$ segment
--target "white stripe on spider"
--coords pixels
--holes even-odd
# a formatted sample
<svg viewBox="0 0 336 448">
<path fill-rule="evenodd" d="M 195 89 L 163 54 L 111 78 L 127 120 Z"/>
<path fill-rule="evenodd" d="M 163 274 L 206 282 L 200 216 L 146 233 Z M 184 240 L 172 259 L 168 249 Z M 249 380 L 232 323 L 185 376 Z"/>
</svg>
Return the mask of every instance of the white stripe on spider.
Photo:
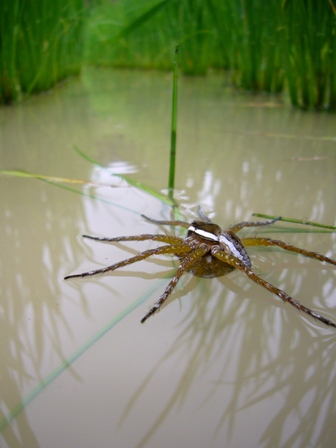
<svg viewBox="0 0 336 448">
<path fill-rule="evenodd" d="M 229 248 L 230 252 L 237 258 L 245 263 L 244 257 L 242 253 L 236 248 L 233 242 L 232 242 L 226 237 L 222 234 L 219 237 L 219 242 L 222 243 Z"/>
<path fill-rule="evenodd" d="M 197 235 L 205 239 L 213 241 L 218 242 L 218 236 L 212 233 L 195 227 L 196 226 L 191 225 L 188 229 L 188 231 L 194 232 Z"/>
</svg>

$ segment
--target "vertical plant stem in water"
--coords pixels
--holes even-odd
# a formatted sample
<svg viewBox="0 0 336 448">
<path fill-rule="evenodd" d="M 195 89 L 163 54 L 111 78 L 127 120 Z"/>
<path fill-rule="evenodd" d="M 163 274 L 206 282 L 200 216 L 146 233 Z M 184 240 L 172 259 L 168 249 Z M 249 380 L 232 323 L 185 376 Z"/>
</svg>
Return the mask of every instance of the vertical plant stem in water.
<svg viewBox="0 0 336 448">
<path fill-rule="evenodd" d="M 168 187 L 169 197 L 173 198 L 174 193 L 175 175 L 176 148 L 176 134 L 177 112 L 177 102 L 178 80 L 178 65 L 177 61 L 178 51 L 178 46 L 177 44 L 175 51 L 174 65 L 173 78 L 172 106 L 171 136 L 170 155 L 169 179 L 168 183 Z"/>
</svg>

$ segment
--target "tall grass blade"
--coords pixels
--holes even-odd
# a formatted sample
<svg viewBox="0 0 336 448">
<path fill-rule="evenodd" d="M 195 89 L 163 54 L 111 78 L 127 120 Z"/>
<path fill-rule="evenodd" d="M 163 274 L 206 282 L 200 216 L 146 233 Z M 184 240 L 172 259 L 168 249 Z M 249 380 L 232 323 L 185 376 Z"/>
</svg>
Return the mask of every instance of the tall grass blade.
<svg viewBox="0 0 336 448">
<path fill-rule="evenodd" d="M 115 38 L 117 39 L 128 36 L 130 34 L 151 19 L 160 11 L 166 7 L 169 4 L 177 0 L 162 0 L 162 1 L 154 5 L 148 10 L 144 13 L 138 17 L 122 30 Z"/>
<path fill-rule="evenodd" d="M 174 63 L 173 78 L 172 104 L 171 129 L 170 154 L 169 176 L 168 183 L 168 192 L 170 198 L 173 199 L 174 194 L 175 180 L 176 151 L 177 113 L 178 84 L 178 46 L 177 44 L 175 51 Z"/>
<path fill-rule="evenodd" d="M 82 57 L 83 39 L 82 35 L 85 7 L 82 0 L 36 0 L 32 1 L 12 0 L 1 0 L 0 13 L 0 103 L 11 103 L 33 92 L 37 92 L 49 89 L 61 80 L 71 75 L 78 74 L 82 64 Z"/>
</svg>

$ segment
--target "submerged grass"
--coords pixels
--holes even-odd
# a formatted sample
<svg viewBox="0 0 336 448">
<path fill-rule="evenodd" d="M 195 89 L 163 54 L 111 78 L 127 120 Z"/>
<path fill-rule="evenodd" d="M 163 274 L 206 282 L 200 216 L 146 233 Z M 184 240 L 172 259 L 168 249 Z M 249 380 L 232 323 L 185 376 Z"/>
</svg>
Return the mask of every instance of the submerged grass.
<svg viewBox="0 0 336 448">
<path fill-rule="evenodd" d="M 0 433 L 2 433 L 21 412 L 49 386 L 64 372 L 71 367 L 74 362 L 89 350 L 103 337 L 118 324 L 129 314 L 148 299 L 154 292 L 156 292 L 166 279 L 166 278 L 159 281 L 144 294 L 140 296 L 109 322 L 101 328 L 62 363 L 48 375 L 5 415 L 0 421 Z"/>
<path fill-rule="evenodd" d="M 2 0 L 0 8 L 0 103 L 11 103 L 30 93 L 43 91 L 49 89 L 61 80 L 71 75 L 78 74 L 82 64 L 82 53 L 83 41 L 82 34 L 83 26 L 84 8 L 82 0 L 25 0 Z"/>
</svg>

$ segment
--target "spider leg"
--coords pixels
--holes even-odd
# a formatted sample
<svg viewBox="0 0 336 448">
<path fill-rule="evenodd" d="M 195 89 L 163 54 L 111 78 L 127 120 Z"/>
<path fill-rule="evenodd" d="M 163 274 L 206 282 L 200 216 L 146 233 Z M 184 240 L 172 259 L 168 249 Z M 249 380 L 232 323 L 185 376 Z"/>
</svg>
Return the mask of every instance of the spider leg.
<svg viewBox="0 0 336 448">
<path fill-rule="evenodd" d="M 184 240 L 181 238 L 169 235 L 161 235 L 143 234 L 140 235 L 130 236 L 123 236 L 110 238 L 104 237 L 99 237 L 87 235 L 82 235 L 82 237 L 91 239 L 96 241 L 107 242 L 111 242 L 132 241 L 144 241 L 148 240 L 157 241 L 169 244 L 181 244 Z"/>
<path fill-rule="evenodd" d="M 315 252 L 309 251 L 287 243 L 280 240 L 276 240 L 268 238 L 261 238 L 255 237 L 257 238 L 242 238 L 242 242 L 244 246 L 277 246 L 288 251 L 300 254 L 310 258 L 316 259 L 322 262 L 326 262 L 331 264 L 336 265 L 336 261 L 330 258 Z"/>
<path fill-rule="evenodd" d="M 277 218 L 267 221 L 264 222 L 258 221 L 257 222 L 245 221 L 239 223 L 233 224 L 235 225 L 230 226 L 228 230 L 232 231 L 235 233 L 236 233 L 243 228 L 248 227 L 258 227 L 268 225 L 270 225 L 279 220 L 281 220 L 281 217 L 277 217 Z"/>
<path fill-rule="evenodd" d="M 306 307 L 283 291 L 264 280 L 253 272 L 250 268 L 243 264 L 241 261 L 230 255 L 228 255 L 216 248 L 212 248 L 212 254 L 218 259 L 230 264 L 246 274 L 250 279 L 259 285 L 265 288 L 269 291 L 276 295 L 284 301 L 289 303 L 300 311 L 301 311 L 320 321 L 325 324 L 336 328 L 336 324 L 332 321 L 320 315 L 316 312 Z"/>
<path fill-rule="evenodd" d="M 147 220 L 153 223 L 161 225 L 162 225 L 181 226 L 188 229 L 190 225 L 189 223 L 178 220 L 168 221 L 170 220 L 156 220 L 148 217 L 142 214 L 141 216 Z"/>
<path fill-rule="evenodd" d="M 200 205 L 198 205 L 198 214 L 201 220 L 207 223 L 212 223 L 212 222 L 208 216 L 203 212 Z"/>
<path fill-rule="evenodd" d="M 189 252 L 191 251 L 191 248 L 187 245 L 176 244 L 178 245 L 171 245 L 163 246 L 141 252 L 135 256 L 106 267 L 90 271 L 85 272 L 80 274 L 75 274 L 64 277 L 65 280 L 72 278 L 81 278 L 94 275 L 101 274 L 112 271 L 147 258 L 152 255 L 173 254 L 177 254 Z"/>
<path fill-rule="evenodd" d="M 176 285 L 183 274 L 190 269 L 192 265 L 204 255 L 208 250 L 208 248 L 204 246 L 200 246 L 199 248 L 194 250 L 183 259 L 180 264 L 174 277 L 172 278 L 164 292 L 158 300 L 144 317 L 141 319 L 141 323 L 143 323 L 151 316 L 158 311 L 167 299 L 171 294 Z"/>
</svg>

